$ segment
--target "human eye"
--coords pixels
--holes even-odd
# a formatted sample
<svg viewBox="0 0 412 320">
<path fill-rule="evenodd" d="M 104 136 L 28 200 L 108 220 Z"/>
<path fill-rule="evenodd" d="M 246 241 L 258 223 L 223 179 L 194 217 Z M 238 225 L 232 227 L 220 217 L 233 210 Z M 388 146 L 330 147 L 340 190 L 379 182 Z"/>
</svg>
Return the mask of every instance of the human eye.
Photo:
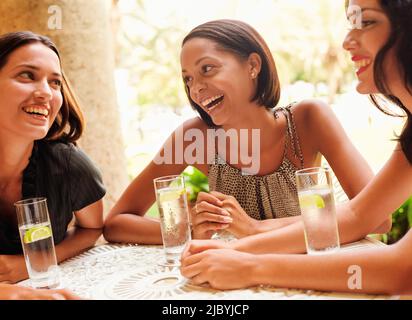
<svg viewBox="0 0 412 320">
<path fill-rule="evenodd" d="M 24 71 L 20 73 L 19 72 L 18 77 L 19 77 L 23 79 L 34 80 L 34 74 L 32 72 L 28 71 Z"/>
<path fill-rule="evenodd" d="M 211 65 L 205 65 L 203 66 L 202 67 L 202 72 L 205 73 L 206 73 L 212 70 L 213 68 L 213 66 Z"/>
<path fill-rule="evenodd" d="M 360 30 L 366 28 L 375 24 L 376 22 L 375 20 L 369 19 L 365 19 L 359 20 L 355 18 L 352 17 L 347 20 L 349 30 L 356 30 L 354 29 Z"/>
<path fill-rule="evenodd" d="M 372 20 L 366 20 L 362 21 L 362 28 L 365 28 L 372 25 L 376 23 L 376 21 Z"/>
<path fill-rule="evenodd" d="M 50 81 L 51 85 L 56 88 L 59 89 L 62 87 L 62 81 L 59 79 L 54 79 Z"/>
</svg>

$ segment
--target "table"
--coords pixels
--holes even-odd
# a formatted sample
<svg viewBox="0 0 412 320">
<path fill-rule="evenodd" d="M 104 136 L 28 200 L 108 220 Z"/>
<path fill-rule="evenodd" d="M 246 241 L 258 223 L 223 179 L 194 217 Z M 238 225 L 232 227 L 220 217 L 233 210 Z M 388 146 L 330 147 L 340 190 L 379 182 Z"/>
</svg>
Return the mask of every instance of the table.
<svg viewBox="0 0 412 320">
<path fill-rule="evenodd" d="M 206 286 L 199 286 L 191 284 L 188 280 L 181 276 L 178 268 L 157 266 L 157 262 L 163 257 L 163 246 L 112 244 L 103 244 L 89 250 L 60 264 L 64 286 L 82 297 L 92 299 L 126 300 L 149 299 L 176 300 L 238 300 L 309 299 L 399 299 L 399 296 L 366 295 L 361 294 L 330 293 L 313 291 L 280 289 L 269 286 L 261 286 L 239 290 L 216 290 Z M 384 245 L 380 242 L 371 238 L 367 238 L 349 245 L 342 246 L 341 250 L 353 250 Z M 21 284 L 28 284 L 27 280 Z"/>
</svg>

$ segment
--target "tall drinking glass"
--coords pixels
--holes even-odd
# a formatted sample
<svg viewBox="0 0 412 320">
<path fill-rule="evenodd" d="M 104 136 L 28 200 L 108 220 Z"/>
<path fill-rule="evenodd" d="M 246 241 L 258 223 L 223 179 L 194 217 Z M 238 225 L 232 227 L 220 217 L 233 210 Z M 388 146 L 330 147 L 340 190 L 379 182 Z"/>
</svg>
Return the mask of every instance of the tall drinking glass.
<svg viewBox="0 0 412 320">
<path fill-rule="evenodd" d="M 331 169 L 327 168 L 316 167 L 296 171 L 296 177 L 299 203 L 303 220 L 306 245 L 308 254 L 318 254 L 331 253 L 337 251 L 340 247 L 333 188 L 332 180 Z"/>
<path fill-rule="evenodd" d="M 160 265 L 169 266 L 180 266 L 180 256 L 187 242 L 191 239 L 191 235 L 188 206 L 187 195 L 185 187 L 184 177 L 180 175 L 174 175 L 172 176 L 167 176 L 154 179 L 154 186 L 156 194 L 157 203 L 159 210 L 162 237 L 165 254 L 165 261 L 161 261 Z"/>
<path fill-rule="evenodd" d="M 55 251 L 52 230 L 49 217 L 46 198 L 31 198 L 15 202 L 15 206 L 17 214 L 19 232 L 24 254 L 25 261 L 31 284 L 35 288 L 57 288 L 60 284 L 60 276 Z"/>
</svg>

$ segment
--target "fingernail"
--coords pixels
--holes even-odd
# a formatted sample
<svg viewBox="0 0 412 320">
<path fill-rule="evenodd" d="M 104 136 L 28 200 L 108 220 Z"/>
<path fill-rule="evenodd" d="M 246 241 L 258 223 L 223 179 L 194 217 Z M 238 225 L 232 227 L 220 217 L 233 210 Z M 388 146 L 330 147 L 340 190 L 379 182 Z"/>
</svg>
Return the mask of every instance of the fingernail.
<svg viewBox="0 0 412 320">
<path fill-rule="evenodd" d="M 222 220 L 227 223 L 229 223 L 233 222 L 233 219 L 231 217 L 227 217 L 225 216 L 221 218 L 223 219 Z"/>
<path fill-rule="evenodd" d="M 229 227 L 229 224 L 223 224 L 219 227 L 222 229 Z"/>
<path fill-rule="evenodd" d="M 221 210 L 221 214 L 226 216 L 230 216 L 230 214 L 227 210 L 223 209 Z"/>
</svg>

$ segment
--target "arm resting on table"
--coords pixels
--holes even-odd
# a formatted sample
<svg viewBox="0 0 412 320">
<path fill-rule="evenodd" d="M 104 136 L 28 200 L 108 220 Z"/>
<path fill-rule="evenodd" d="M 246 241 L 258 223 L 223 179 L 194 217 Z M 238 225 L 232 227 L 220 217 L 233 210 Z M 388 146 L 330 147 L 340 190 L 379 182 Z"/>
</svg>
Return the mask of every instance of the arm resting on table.
<svg viewBox="0 0 412 320">
<path fill-rule="evenodd" d="M 75 226 L 69 229 L 64 240 L 56 246 L 56 254 L 58 262 L 60 262 L 77 255 L 94 246 L 95 243 L 102 233 L 103 225 L 103 201 L 100 200 L 96 202 L 76 212 L 75 211 L 76 222 Z"/>
<path fill-rule="evenodd" d="M 379 248 L 364 249 L 354 252 L 344 252 L 331 255 L 317 256 L 295 255 L 262 255 L 256 256 L 255 273 L 256 277 L 253 281 L 257 284 L 270 284 L 278 287 L 308 289 L 327 291 L 338 291 L 354 293 L 395 294 L 412 294 L 412 258 L 412 231 L 407 236 L 395 245 Z"/>
</svg>

